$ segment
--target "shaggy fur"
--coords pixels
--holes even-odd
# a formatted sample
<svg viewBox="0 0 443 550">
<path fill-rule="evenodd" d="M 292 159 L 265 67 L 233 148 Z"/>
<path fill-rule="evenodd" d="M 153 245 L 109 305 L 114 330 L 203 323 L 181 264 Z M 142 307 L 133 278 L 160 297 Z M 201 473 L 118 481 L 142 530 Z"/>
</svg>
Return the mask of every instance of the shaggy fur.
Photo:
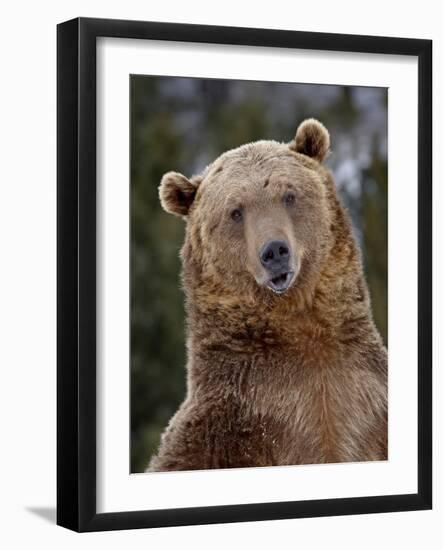
<svg viewBox="0 0 443 550">
<path fill-rule="evenodd" d="M 187 316 L 187 397 L 165 430 L 157 455 L 151 460 L 149 471 L 183 470 L 378 460 L 387 459 L 387 354 L 373 321 L 360 255 L 353 237 L 348 217 L 338 199 L 332 175 L 320 164 L 329 149 L 329 133 L 319 122 L 311 119 L 301 124 L 291 144 L 264 141 L 248 144 L 223 154 L 199 176 L 190 180 L 181 174 L 167 173 L 159 186 L 162 205 L 169 212 L 186 217 L 186 237 L 181 253 Z M 297 273 L 294 284 L 281 296 L 259 283 L 263 275 L 257 252 L 269 236 L 286 238 L 296 257 Z M 289 192 L 296 198 L 289 206 L 280 199 Z M 242 221 L 232 219 L 233 208 L 242 211 Z"/>
</svg>

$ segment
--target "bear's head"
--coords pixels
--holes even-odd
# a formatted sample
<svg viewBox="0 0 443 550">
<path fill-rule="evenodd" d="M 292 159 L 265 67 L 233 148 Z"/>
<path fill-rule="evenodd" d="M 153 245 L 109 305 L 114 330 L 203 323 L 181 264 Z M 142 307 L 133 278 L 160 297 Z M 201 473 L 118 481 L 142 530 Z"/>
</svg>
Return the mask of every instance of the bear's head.
<svg viewBox="0 0 443 550">
<path fill-rule="evenodd" d="M 161 203 L 166 212 L 183 217 L 186 221 L 186 235 L 182 253 L 184 287 L 189 296 L 203 298 L 216 304 L 242 300 L 270 302 L 305 293 L 312 289 L 334 242 L 332 231 L 337 201 L 332 177 L 322 164 L 329 151 L 329 133 L 321 123 L 313 119 L 304 121 L 298 128 L 294 139 L 289 143 L 262 141 L 247 144 L 224 153 L 205 169 L 202 174 L 188 178 L 176 172 L 164 174 L 159 188 Z"/>
</svg>

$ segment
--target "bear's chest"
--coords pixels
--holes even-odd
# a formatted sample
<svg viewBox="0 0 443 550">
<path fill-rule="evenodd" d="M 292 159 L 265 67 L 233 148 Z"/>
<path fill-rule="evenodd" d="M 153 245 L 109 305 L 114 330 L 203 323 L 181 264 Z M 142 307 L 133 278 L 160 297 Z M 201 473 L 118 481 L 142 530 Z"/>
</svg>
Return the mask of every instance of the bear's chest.
<svg viewBox="0 0 443 550">
<path fill-rule="evenodd" d="M 290 358 L 282 359 L 278 362 L 268 360 L 267 371 L 272 376 L 266 376 L 262 369 L 257 368 L 255 372 L 263 372 L 262 376 L 256 376 L 243 386 L 253 414 L 263 418 L 279 464 L 290 464 L 353 461 L 375 459 L 368 447 L 368 440 L 375 431 L 379 416 L 379 403 L 383 390 L 383 383 L 372 374 L 349 363 L 315 363 L 297 362 Z"/>
</svg>

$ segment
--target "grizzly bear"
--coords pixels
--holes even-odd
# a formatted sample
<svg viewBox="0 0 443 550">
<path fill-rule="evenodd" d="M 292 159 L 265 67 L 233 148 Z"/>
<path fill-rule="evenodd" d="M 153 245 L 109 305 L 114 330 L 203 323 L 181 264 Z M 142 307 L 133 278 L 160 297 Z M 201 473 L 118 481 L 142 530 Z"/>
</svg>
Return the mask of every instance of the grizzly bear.
<svg viewBox="0 0 443 550">
<path fill-rule="evenodd" d="M 385 460 L 387 456 L 387 352 L 374 323 L 360 253 L 353 236 L 349 218 L 338 197 L 332 174 L 322 163 L 330 149 L 329 133 L 321 123 L 311 118 L 300 125 L 292 142 L 259 141 L 225 152 L 197 176 L 189 178 L 173 171 L 164 175 L 159 188 L 161 204 L 166 211 L 186 219 L 186 234 L 181 253 L 183 286 L 186 299 L 187 331 L 187 396 L 165 430 L 157 453 L 151 460 L 148 471 L 189 470 Z"/>
</svg>

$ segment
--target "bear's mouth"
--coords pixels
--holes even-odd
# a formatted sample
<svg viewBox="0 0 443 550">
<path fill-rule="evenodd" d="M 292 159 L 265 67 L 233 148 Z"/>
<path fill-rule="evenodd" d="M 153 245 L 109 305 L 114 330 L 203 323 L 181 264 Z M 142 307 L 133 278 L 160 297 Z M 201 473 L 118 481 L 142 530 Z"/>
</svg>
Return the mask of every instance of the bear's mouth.
<svg viewBox="0 0 443 550">
<path fill-rule="evenodd" d="M 281 294 L 288 290 L 292 283 L 294 278 L 294 271 L 287 271 L 280 274 L 268 280 L 266 286 L 276 293 Z"/>
</svg>

